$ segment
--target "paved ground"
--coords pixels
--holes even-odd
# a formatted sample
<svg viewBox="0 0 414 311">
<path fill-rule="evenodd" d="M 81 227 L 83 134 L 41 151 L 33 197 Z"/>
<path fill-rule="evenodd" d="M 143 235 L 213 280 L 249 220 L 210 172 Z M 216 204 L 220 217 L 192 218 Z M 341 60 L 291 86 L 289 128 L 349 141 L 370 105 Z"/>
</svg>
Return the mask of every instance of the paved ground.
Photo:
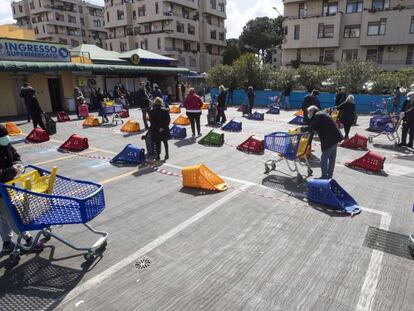
<svg viewBox="0 0 414 311">
<path fill-rule="evenodd" d="M 0 310 L 294 310 L 412 310 L 414 303 L 414 263 L 407 250 L 408 236 L 413 231 L 414 173 L 414 152 L 407 149 L 394 149 L 386 138 L 380 137 L 369 147 L 387 157 L 384 174 L 370 174 L 345 167 L 344 163 L 359 156 L 365 152 L 339 148 L 335 178 L 361 205 L 362 213 L 352 218 L 306 203 L 306 185 L 297 186 L 285 163 L 280 165 L 281 172 L 264 175 L 264 161 L 276 157 L 270 151 L 261 156 L 244 154 L 233 147 L 254 133 L 259 136 L 296 127 L 286 124 L 292 117 L 292 112 L 284 112 L 280 115 L 267 115 L 263 122 L 241 119 L 235 108 L 229 108 L 228 115 L 243 121 L 243 133 L 225 133 L 226 144 L 221 147 L 205 147 L 190 139 L 170 142 L 170 160 L 160 166 L 166 171 L 158 171 L 148 167 L 117 167 L 110 165 L 105 158 L 111 158 L 128 143 L 144 146 L 139 134 L 126 137 L 118 131 L 119 127 L 82 129 L 80 121 L 58 125 L 58 134 L 49 142 L 38 145 L 15 144 L 25 162 L 48 168 L 56 165 L 62 175 L 104 183 L 107 205 L 105 211 L 90 223 L 93 227 L 110 233 L 107 248 L 93 264 L 85 262 L 82 255 L 51 239 L 42 253 L 24 255 L 16 267 L 9 266 L 8 257 L 0 257 Z M 181 178 L 162 173 L 169 172 L 179 174 L 182 167 L 203 162 L 224 178 L 231 187 L 223 193 L 212 193 L 182 188 Z M 55 149 L 73 133 L 88 137 L 91 148 L 78 156 L 59 153 Z M 79 244 L 91 243 L 93 238 L 80 224 L 56 228 L 56 232 Z M 367 135 L 368 117 L 360 117 L 358 126 L 351 131 Z M 317 160 L 312 163 L 316 176 L 321 175 Z M 320 148 L 315 139 L 314 154 L 319 159 Z M 132 110 L 132 116 L 141 122 L 139 110 Z M 28 132 L 31 126 L 22 124 L 23 131 Z M 203 134 L 211 130 L 203 125 Z"/>
</svg>

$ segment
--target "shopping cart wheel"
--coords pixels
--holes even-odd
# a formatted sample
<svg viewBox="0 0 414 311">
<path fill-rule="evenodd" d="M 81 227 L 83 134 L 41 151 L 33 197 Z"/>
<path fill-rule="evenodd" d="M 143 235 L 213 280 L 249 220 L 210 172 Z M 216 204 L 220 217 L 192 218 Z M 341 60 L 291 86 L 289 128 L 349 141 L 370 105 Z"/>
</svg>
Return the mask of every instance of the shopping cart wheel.
<svg viewBox="0 0 414 311">
<path fill-rule="evenodd" d="M 98 249 L 101 250 L 102 250 L 106 249 L 107 243 L 106 239 Z"/>
<path fill-rule="evenodd" d="M 368 140 L 370 144 L 371 143 L 373 142 L 373 137 L 369 136 Z"/>
<path fill-rule="evenodd" d="M 265 166 L 265 172 L 263 173 L 268 174 L 269 174 L 270 170 L 268 166 L 266 164 Z"/>
<path fill-rule="evenodd" d="M 308 177 L 312 176 L 313 174 L 313 170 L 309 168 L 308 169 Z"/>
<path fill-rule="evenodd" d="M 297 178 L 297 182 L 299 183 L 302 183 L 303 182 L 303 178 L 302 175 L 298 174 L 296 180 Z"/>
<path fill-rule="evenodd" d="M 93 262 L 95 259 L 95 254 L 91 252 L 89 252 L 85 254 L 84 255 L 85 260 L 89 262 Z"/>
<path fill-rule="evenodd" d="M 272 165 L 272 171 L 275 171 L 276 169 L 276 165 L 274 162 Z"/>
<path fill-rule="evenodd" d="M 48 229 L 44 229 L 42 233 L 45 239 L 49 240 L 51 237 L 50 232 L 53 230 L 50 228 L 46 228 Z"/>
<path fill-rule="evenodd" d="M 19 262 L 20 258 L 20 252 L 18 251 L 16 252 L 14 252 L 10 253 L 9 258 L 11 263 L 15 264 Z"/>
</svg>

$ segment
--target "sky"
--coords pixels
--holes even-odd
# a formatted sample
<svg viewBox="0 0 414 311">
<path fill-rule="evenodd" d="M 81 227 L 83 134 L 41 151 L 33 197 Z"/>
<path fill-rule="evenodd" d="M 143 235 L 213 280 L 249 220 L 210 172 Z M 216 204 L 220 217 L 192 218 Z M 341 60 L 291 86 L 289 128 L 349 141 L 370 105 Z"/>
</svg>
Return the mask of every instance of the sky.
<svg viewBox="0 0 414 311">
<path fill-rule="evenodd" d="M 283 14 L 283 7 L 282 0 L 227 0 L 227 18 L 226 22 L 227 34 L 227 38 L 238 38 L 238 37 L 242 31 L 244 25 L 251 19 L 257 17 L 266 16 L 274 18 L 279 14 L 272 8 L 276 6 L 279 12 Z M 0 0 L 0 24 L 13 23 L 14 21 L 12 17 L 11 7 L 10 2 L 13 0 Z M 100 2 L 103 4 L 104 0 L 94 0 L 94 2 Z"/>
</svg>

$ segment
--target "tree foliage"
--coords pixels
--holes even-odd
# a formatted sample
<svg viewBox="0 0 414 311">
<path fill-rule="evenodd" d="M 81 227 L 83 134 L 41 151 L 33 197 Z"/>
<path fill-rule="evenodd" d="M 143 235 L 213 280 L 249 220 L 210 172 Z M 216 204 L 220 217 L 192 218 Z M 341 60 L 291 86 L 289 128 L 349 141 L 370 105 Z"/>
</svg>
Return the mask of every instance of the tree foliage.
<svg viewBox="0 0 414 311">
<path fill-rule="evenodd" d="M 327 81 L 332 75 L 332 71 L 329 69 L 323 66 L 305 65 L 301 65 L 297 71 L 298 76 L 299 74 L 298 81 L 299 83 L 306 88 L 306 90 L 310 92 L 314 89 L 322 89 L 322 82 Z"/>
<path fill-rule="evenodd" d="M 369 81 L 375 81 L 379 73 L 377 65 L 371 62 L 363 62 L 354 60 L 342 64 L 337 68 L 336 83 L 339 86 L 345 86 L 348 92 L 357 93 L 362 92 L 364 84 Z"/>
<path fill-rule="evenodd" d="M 259 89 L 263 89 L 267 87 L 267 83 L 270 73 L 270 68 L 266 66 L 262 66 L 259 60 L 256 55 L 251 53 L 248 53 L 241 56 L 234 64 L 234 72 L 236 76 L 238 86 L 245 89 L 249 86 Z"/>
<path fill-rule="evenodd" d="M 226 48 L 224 49 L 223 56 L 223 64 L 226 65 L 232 65 L 236 59 L 237 60 L 240 57 L 241 53 L 240 47 L 238 39 L 230 39 L 226 40 Z"/>
<path fill-rule="evenodd" d="M 243 28 L 242 33 L 239 38 L 243 53 L 245 51 L 257 54 L 264 62 L 268 62 L 271 58 L 271 52 L 273 48 L 281 44 L 283 38 L 282 17 L 278 17 L 274 19 L 267 17 L 258 17 L 248 22 Z"/>
<path fill-rule="evenodd" d="M 228 87 L 231 85 L 237 85 L 236 78 L 235 80 L 236 75 L 234 74 L 234 70 L 232 66 L 225 65 L 219 64 L 212 68 L 208 73 L 207 82 L 208 86 L 213 87 L 217 87 L 221 85 Z"/>
</svg>

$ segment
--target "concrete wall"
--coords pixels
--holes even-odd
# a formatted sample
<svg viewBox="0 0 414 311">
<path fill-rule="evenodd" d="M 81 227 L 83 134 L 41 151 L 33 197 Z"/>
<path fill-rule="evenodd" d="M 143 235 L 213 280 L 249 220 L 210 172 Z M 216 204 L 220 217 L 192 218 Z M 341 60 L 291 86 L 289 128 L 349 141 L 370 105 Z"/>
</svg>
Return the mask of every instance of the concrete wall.
<svg viewBox="0 0 414 311">
<path fill-rule="evenodd" d="M 0 116 L 9 116 L 16 115 L 17 113 L 16 101 L 13 94 L 13 86 L 10 74 L 5 72 L 1 72 L 0 75 L 0 92 L 2 99 L 1 97 L 0 106 Z"/>
<path fill-rule="evenodd" d="M 372 103 L 381 103 L 384 98 L 390 98 L 390 96 L 378 95 L 358 94 L 354 94 L 355 99 L 357 111 L 359 113 L 368 113 L 372 111 Z M 269 97 L 280 96 L 280 91 L 255 91 L 256 94 L 255 105 L 259 107 L 266 107 L 271 104 Z M 303 101 L 304 96 L 308 94 L 308 92 L 298 91 L 296 92 L 292 92 L 290 98 L 290 104 L 291 108 L 296 109 L 300 109 Z M 335 93 L 322 93 L 319 97 L 322 109 L 332 107 L 334 106 Z M 238 105 L 247 104 L 248 100 L 247 99 L 246 92 L 243 90 L 236 90 L 233 97 L 234 105 Z M 218 94 L 218 89 L 211 89 L 211 97 L 214 99 Z M 391 109 L 391 105 L 389 103 L 388 108 Z M 403 96 L 400 101 L 403 102 Z"/>
<path fill-rule="evenodd" d="M 31 85 L 36 91 L 36 95 L 43 111 L 48 112 L 52 111 L 48 83 L 47 76 L 46 76 L 42 74 L 33 74 L 28 77 L 28 81 Z"/>
</svg>

